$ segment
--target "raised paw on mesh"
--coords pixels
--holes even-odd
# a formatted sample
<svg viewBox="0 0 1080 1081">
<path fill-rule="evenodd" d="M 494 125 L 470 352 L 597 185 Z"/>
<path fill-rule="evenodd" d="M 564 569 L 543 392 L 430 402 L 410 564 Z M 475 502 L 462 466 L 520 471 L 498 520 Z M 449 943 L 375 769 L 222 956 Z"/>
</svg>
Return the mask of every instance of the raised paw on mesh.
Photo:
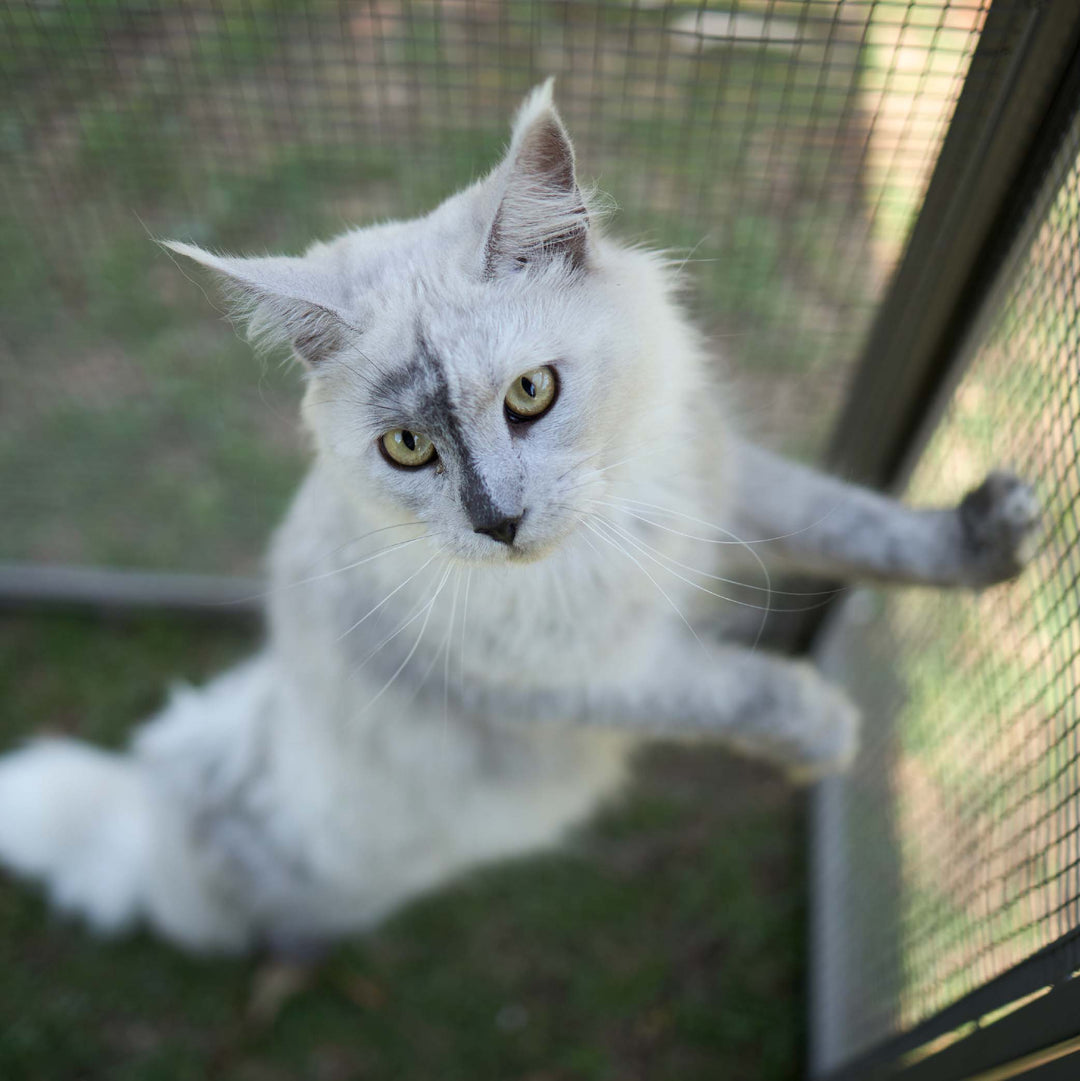
<svg viewBox="0 0 1080 1081">
<path fill-rule="evenodd" d="M 1040 523 L 1041 509 L 1032 486 L 1008 471 L 994 471 L 988 475 L 982 484 L 965 495 L 958 508 L 966 545 L 970 554 L 968 583 L 977 587 L 1016 578 L 1033 556 L 1041 535 Z"/>
</svg>

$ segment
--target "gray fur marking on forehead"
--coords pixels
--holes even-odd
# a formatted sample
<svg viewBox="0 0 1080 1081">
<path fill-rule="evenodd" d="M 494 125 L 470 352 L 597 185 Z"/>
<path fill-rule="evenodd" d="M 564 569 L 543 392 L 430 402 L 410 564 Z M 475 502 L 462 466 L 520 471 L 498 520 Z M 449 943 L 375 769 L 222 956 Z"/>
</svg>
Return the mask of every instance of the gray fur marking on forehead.
<svg viewBox="0 0 1080 1081">
<path fill-rule="evenodd" d="M 508 515 L 500 508 L 478 467 L 465 435 L 462 423 L 454 408 L 444 363 L 432 347 L 421 329 L 417 326 L 415 355 L 405 367 L 383 377 L 375 387 L 377 393 L 399 395 L 407 389 L 412 392 L 418 413 L 423 416 L 430 434 L 436 437 L 437 443 L 452 446 L 461 471 L 459 494 L 464 510 L 474 528 L 489 527 Z"/>
</svg>

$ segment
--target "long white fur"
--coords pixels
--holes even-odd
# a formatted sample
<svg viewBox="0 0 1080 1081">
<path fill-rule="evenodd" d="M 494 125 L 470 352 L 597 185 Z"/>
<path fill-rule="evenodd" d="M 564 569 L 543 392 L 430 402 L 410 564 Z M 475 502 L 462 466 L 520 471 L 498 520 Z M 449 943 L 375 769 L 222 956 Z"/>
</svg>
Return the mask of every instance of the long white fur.
<svg viewBox="0 0 1080 1081">
<path fill-rule="evenodd" d="M 638 454 L 649 428 L 671 429 L 702 382 L 696 338 L 670 301 L 662 260 L 591 238 L 594 275 L 580 293 L 568 288 L 560 265 L 538 270 L 541 288 L 521 277 L 486 285 L 478 280 L 484 229 L 514 179 L 514 157 L 531 124 L 557 120 L 548 83 L 533 94 L 520 111 L 506 160 L 488 178 L 423 219 L 358 230 L 299 259 L 222 257 L 177 242 L 169 246 L 230 278 L 257 333 L 293 339 L 315 319 L 364 329 L 339 365 L 312 376 L 304 408 L 320 453 L 275 544 L 271 564 L 270 641 L 261 656 L 198 691 L 185 690 L 139 731 L 130 752 L 112 755 L 72 743 L 40 742 L 0 760 L 0 859 L 16 871 L 45 881 L 54 900 L 107 932 L 142 918 L 171 940 L 196 949 L 242 948 L 257 940 L 316 938 L 366 927 L 408 898 L 479 862 L 549 845 L 620 786 L 638 737 L 602 730 L 519 728 L 493 733 L 443 711 L 441 696 L 417 701 L 409 677 L 388 690 L 370 713 L 362 708 L 384 682 L 355 666 L 348 639 L 332 644 L 352 621 L 346 598 L 357 576 L 376 598 L 393 589 L 432 552 L 431 541 L 301 587 L 292 584 L 355 559 L 349 539 L 407 518 L 384 483 L 354 469 L 347 485 L 341 475 L 370 451 L 351 404 L 366 356 L 386 356 L 407 326 L 393 318 L 402 294 L 421 307 L 430 333 L 442 343 L 480 336 L 493 350 L 515 348 L 517 371 L 577 345 L 581 337 L 609 354 L 630 401 L 598 401 L 593 417 L 569 419 L 566 430 L 588 428 L 563 465 L 583 460 L 558 490 L 535 491 L 531 503 L 604 481 L 603 465 Z M 563 680 L 585 680 L 613 659 L 582 652 L 580 635 L 614 638 L 621 613 L 605 611 L 598 593 L 626 576 L 607 555 L 597 559 L 582 540 L 564 544 L 574 522 L 553 512 L 550 535 L 535 538 L 548 559 L 511 567 L 470 529 L 461 531 L 453 554 L 479 560 L 470 578 L 467 642 L 459 643 L 446 600 L 432 607 L 424 647 L 448 640 L 453 673 L 542 680 L 546 666 Z M 521 176 L 513 212 L 523 221 L 536 216 L 527 246 L 552 234 L 552 199 Z M 238 800 L 264 836 L 203 836 L 201 821 L 227 800 Z M 577 633 L 560 648 L 549 648 L 534 632 L 569 595 Z M 423 575 L 394 598 L 384 629 L 427 599 L 430 581 Z M 640 471 L 636 495 L 670 499 L 665 468 Z M 272 867 L 276 852 L 304 855 L 300 879 Z M 655 604 L 645 581 L 626 591 L 638 606 Z M 465 367 L 471 358 L 450 352 L 448 363 Z M 407 674 L 427 667 L 427 648 Z M 548 341 L 536 341 L 537 327 L 553 329 Z M 475 327 L 480 298 L 488 324 Z M 460 271 L 443 274 L 434 255 Z"/>
<path fill-rule="evenodd" d="M 106 933 L 142 920 L 185 948 L 211 950 L 322 939 L 368 927 L 412 897 L 479 863 L 550 845 L 620 787 L 635 747 L 651 735 L 708 736 L 818 772 L 845 764 L 854 750 L 854 712 L 808 668 L 707 644 L 691 629 L 703 595 L 678 567 L 718 568 L 737 544 L 721 529 L 704 545 L 689 535 L 746 511 L 730 503 L 736 487 L 749 507 L 757 501 L 751 467 L 760 469 L 788 534 L 818 568 L 829 563 L 812 544 L 823 501 L 845 498 L 835 485 L 800 473 L 786 496 L 782 471 L 730 437 L 721 394 L 708 378 L 703 344 L 674 299 L 673 273 L 660 257 L 608 241 L 590 220 L 585 265 L 560 256 L 558 241 L 579 208 L 523 169 L 519 151 L 540 125 L 564 134 L 546 83 L 521 108 L 506 158 L 489 176 L 420 219 L 352 231 L 299 257 L 235 258 L 173 243 L 172 249 L 224 275 L 241 296 L 256 331 L 287 339 L 310 368 L 303 409 L 317 458 L 271 548 L 267 643 L 256 657 L 198 690 L 181 689 L 120 755 L 65 741 L 39 741 L 0 760 L 0 862 L 45 883 L 54 901 Z M 857 570 L 883 564 L 897 578 L 947 568 L 959 580 L 957 514 L 930 519 L 864 492 L 854 499 L 859 530 L 827 530 Z M 467 435 L 469 464 L 493 503 L 513 514 L 528 508 L 512 550 L 475 531 L 461 495 L 464 459 L 440 452 L 442 467 L 406 472 L 386 464 L 376 443 L 386 429 L 424 423 L 408 411 L 441 385 Z M 507 424 L 501 404 L 506 387 L 523 372 L 550 362 L 558 366 L 561 395 L 549 414 L 525 432 Z M 508 206 L 522 258 L 490 274 L 491 222 Z M 441 364 L 441 384 L 415 360 L 420 333 Z M 895 564 L 896 536 L 919 553 L 908 571 Z"/>
</svg>

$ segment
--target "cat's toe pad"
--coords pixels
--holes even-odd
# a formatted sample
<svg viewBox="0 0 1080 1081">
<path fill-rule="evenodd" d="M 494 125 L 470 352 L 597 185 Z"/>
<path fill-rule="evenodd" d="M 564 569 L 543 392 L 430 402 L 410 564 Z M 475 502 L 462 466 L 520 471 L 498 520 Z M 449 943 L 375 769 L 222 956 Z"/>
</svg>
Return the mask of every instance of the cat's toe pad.
<svg viewBox="0 0 1080 1081">
<path fill-rule="evenodd" d="M 987 585 L 1016 577 L 1033 556 L 1040 540 L 1041 507 L 1032 487 L 1014 474 L 1004 471 L 996 471 L 989 474 L 981 485 L 968 493 L 959 504 L 959 512 L 966 543 L 972 554 L 972 585 Z"/>
</svg>

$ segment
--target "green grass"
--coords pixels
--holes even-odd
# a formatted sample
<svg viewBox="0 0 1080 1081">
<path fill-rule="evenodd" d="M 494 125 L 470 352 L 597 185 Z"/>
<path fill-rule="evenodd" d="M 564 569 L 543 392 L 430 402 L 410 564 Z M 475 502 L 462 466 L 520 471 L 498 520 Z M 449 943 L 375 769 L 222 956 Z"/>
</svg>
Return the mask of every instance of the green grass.
<svg viewBox="0 0 1080 1081">
<path fill-rule="evenodd" d="M 48 914 L 32 887 L 0 883 L 0 1075 L 7 1081 L 44 1078 L 117 1079 L 315 1079 L 603 1081 L 639 1078 L 649 1081 L 791 1081 L 802 1074 L 804 905 L 799 799 L 773 775 L 717 753 L 654 751 L 627 797 L 574 839 L 562 852 L 487 869 L 409 907 L 372 935 L 339 947 L 270 1023 L 257 1023 L 247 1013 L 253 986 L 263 982 L 259 961 L 190 959 L 141 935 L 113 942 L 95 941 L 80 927 Z M 57 615 L 0 619 L 0 695 L 4 750 L 41 728 L 117 747 L 135 723 L 161 703 L 167 682 L 179 675 L 202 678 L 251 649 L 253 635 L 240 629 L 156 618 L 108 621 Z"/>
</svg>

